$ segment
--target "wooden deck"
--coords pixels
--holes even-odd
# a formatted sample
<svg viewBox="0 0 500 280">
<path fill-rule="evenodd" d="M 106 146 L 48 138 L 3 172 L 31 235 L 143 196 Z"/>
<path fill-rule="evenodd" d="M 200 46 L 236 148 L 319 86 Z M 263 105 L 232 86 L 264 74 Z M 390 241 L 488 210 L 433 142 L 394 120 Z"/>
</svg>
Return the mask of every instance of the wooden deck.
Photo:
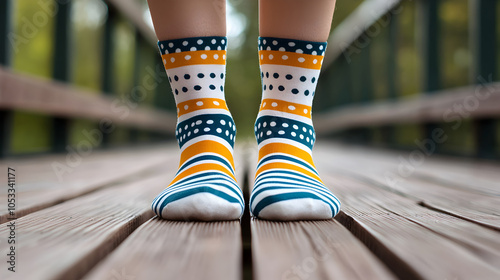
<svg viewBox="0 0 500 280">
<path fill-rule="evenodd" d="M 130 150 L 96 151 L 87 156 L 60 180 L 52 168 L 54 162 L 66 163 L 66 155 L 11 159 L 0 162 L 2 185 L 6 189 L 6 169 L 10 167 L 16 169 L 16 273 L 8 271 L 7 255 L 10 249 L 6 191 L 0 193 L 0 254 L 4 256 L 0 266 L 0 279 L 257 279 L 500 279 L 500 165 L 489 162 L 430 156 L 422 158 L 410 157 L 411 153 L 358 147 L 320 141 L 315 150 L 316 163 L 324 181 L 342 201 L 342 212 L 334 219 L 326 221 L 276 222 L 250 219 L 247 211 L 242 221 L 206 223 L 165 221 L 155 218 L 149 207 L 151 201 L 165 186 L 174 175 L 179 160 L 176 146 L 157 146 Z M 253 145 L 242 145 L 237 150 L 238 180 L 243 187 L 251 186 L 256 156 Z"/>
</svg>

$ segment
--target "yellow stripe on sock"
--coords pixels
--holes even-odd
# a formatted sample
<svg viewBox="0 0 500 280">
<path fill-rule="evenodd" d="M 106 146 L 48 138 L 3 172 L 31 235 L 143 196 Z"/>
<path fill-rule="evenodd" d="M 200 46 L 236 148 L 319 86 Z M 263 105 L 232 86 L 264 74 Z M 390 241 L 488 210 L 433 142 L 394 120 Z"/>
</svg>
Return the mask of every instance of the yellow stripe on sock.
<svg viewBox="0 0 500 280">
<path fill-rule="evenodd" d="M 289 113 L 305 117 L 311 118 L 311 106 L 304 105 L 296 103 L 275 99 L 265 99 L 261 101 L 260 111 L 265 110 L 271 110 Z"/>
<path fill-rule="evenodd" d="M 307 152 L 295 146 L 289 144 L 283 143 L 270 143 L 261 147 L 259 150 L 259 156 L 258 161 L 260 162 L 263 157 L 273 153 L 281 153 L 291 155 L 299 158 L 304 161 L 308 163 L 314 168 L 314 163 L 311 155 Z"/>
<path fill-rule="evenodd" d="M 196 165 L 189 168 L 183 171 L 175 177 L 173 181 L 171 182 L 169 186 L 174 184 L 180 180 L 188 176 L 199 172 L 206 171 L 220 171 L 226 174 L 232 178 L 236 181 L 236 179 L 234 175 L 228 170 L 222 166 L 218 164 L 210 163 L 204 163 L 202 164 Z"/>
<path fill-rule="evenodd" d="M 193 65 L 207 64 L 216 65 L 225 65 L 226 61 L 226 50 L 211 50 L 207 51 L 205 50 L 201 51 L 189 51 L 177 53 L 171 53 L 162 55 L 162 58 L 165 69 L 170 69 L 184 66 Z"/>
<path fill-rule="evenodd" d="M 304 68 L 311 69 L 320 70 L 322 65 L 323 56 L 288 52 L 275 51 L 261 50 L 259 54 L 260 65 L 267 64 L 284 65 Z"/>
<path fill-rule="evenodd" d="M 272 162 L 274 163 L 269 163 L 262 166 L 256 171 L 256 173 L 255 180 L 259 174 L 267 170 L 274 169 L 286 169 L 296 171 L 315 179 L 320 182 L 323 183 L 319 177 L 315 174 L 301 167 L 286 163 L 276 162 Z"/>
<path fill-rule="evenodd" d="M 210 140 L 204 140 L 191 145 L 184 150 L 181 154 L 179 168 L 188 160 L 194 156 L 198 155 L 198 154 L 206 152 L 215 153 L 219 155 L 229 161 L 234 171 L 234 163 L 233 154 L 222 144 L 216 141 Z"/>
<path fill-rule="evenodd" d="M 194 99 L 179 103 L 177 106 L 178 112 L 178 116 L 179 116 L 199 110 L 206 109 L 223 109 L 228 110 L 227 104 L 226 103 L 223 99 L 211 98 L 201 98 L 199 99 Z"/>
</svg>

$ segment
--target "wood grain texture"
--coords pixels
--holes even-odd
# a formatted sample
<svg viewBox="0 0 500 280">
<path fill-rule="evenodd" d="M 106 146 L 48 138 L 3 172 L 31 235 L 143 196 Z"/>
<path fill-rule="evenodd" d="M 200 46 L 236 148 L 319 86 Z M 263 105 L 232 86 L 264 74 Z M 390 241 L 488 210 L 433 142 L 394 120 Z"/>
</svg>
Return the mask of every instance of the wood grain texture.
<svg viewBox="0 0 500 280">
<path fill-rule="evenodd" d="M 409 164 L 410 153 L 406 152 L 382 151 L 358 147 L 332 145 L 328 146 L 319 146 L 316 152 L 321 156 L 316 159 L 322 160 L 322 166 L 328 166 L 328 172 L 333 171 L 353 177 L 385 190 L 402 195 L 430 208 L 472 221 L 485 226 L 500 230 L 500 183 L 500 165 L 489 162 L 471 161 L 435 156 L 426 157 L 422 164 L 416 165 Z"/>
<path fill-rule="evenodd" d="M 128 181 L 139 176 L 144 176 L 151 172 L 150 168 L 161 166 L 170 166 L 178 155 L 177 147 L 169 146 L 157 146 L 148 148 L 136 148 L 128 150 L 102 151 L 95 151 L 77 161 L 75 156 L 61 155 L 50 155 L 31 158 L 7 159 L 0 162 L 0 169 L 5 171 L 9 167 L 16 169 L 16 194 L 17 198 L 16 217 L 21 217 L 33 212 L 99 189 L 108 186 Z M 7 206 L 7 193 L 0 193 L 0 223 L 6 222 L 8 217 Z M 58 176 L 53 166 L 55 164 L 65 165 L 64 173 Z M 2 172 L 0 186 L 5 190 L 7 181 L 2 178 L 7 174 Z"/>
<path fill-rule="evenodd" d="M 395 279 L 382 263 L 372 255 L 366 247 L 338 222 L 334 220 L 318 221 L 284 222 L 276 222 L 253 219 L 251 223 L 252 239 L 252 250 L 254 273 L 254 279 L 258 280 L 275 279 Z"/>
<path fill-rule="evenodd" d="M 337 218 L 356 235 L 402 279 L 497 279 L 500 275 L 500 233 L 462 219 L 420 206 L 415 200 L 380 186 L 380 182 L 367 181 L 335 168 L 346 164 L 345 168 L 351 168 L 357 172 L 381 172 L 379 161 L 366 164 L 363 157 L 352 156 L 347 147 L 337 148 L 334 145 L 317 149 L 320 155 L 315 158 L 320 173 L 324 181 L 341 200 L 343 212 Z M 434 186 L 419 186 L 430 188 Z M 347 161 L 347 154 L 351 155 Z"/>
<path fill-rule="evenodd" d="M 4 68 L 0 67 L 0 108 L 22 110 L 64 117 L 77 118 L 81 118 L 91 120 L 111 122 L 116 125 L 121 125 L 166 133 L 172 134 L 175 130 L 176 119 L 175 114 L 169 113 L 162 111 L 139 107 L 132 110 L 119 99 L 107 97 L 101 94 L 78 88 L 68 84 L 54 81 L 48 81 L 32 76 L 14 73 Z"/>
<path fill-rule="evenodd" d="M 314 118 L 315 128 L 318 135 L 325 135 L 333 132 L 352 128 L 400 124 L 405 123 L 446 122 L 455 124 L 458 114 L 453 111 L 454 106 L 464 106 L 470 102 L 474 102 L 474 110 L 466 110 L 467 117 L 474 118 L 487 118 L 500 116 L 500 83 L 491 83 L 484 85 L 478 85 L 454 89 L 445 90 L 431 94 L 420 94 L 413 97 L 403 98 L 396 101 L 385 101 L 377 102 L 367 105 L 352 105 L 343 107 L 326 112 L 315 114 Z M 471 108 L 468 104 L 466 108 Z"/>
<path fill-rule="evenodd" d="M 241 279 L 241 233 L 239 221 L 217 222 L 187 222 L 169 221 L 153 218 L 140 227 L 107 258 L 102 262 L 84 278 L 85 280 L 96 279 L 112 279 L 113 275 L 125 275 L 134 279 L 179 279 L 194 280 L 198 279 L 229 280 Z"/>
<path fill-rule="evenodd" d="M 183 222 L 165 221 L 155 217 L 136 230 L 129 238 L 87 275 L 84 279 L 107 279 L 116 275 L 124 275 L 138 279 L 206 279 L 223 280 L 242 279 L 242 248 L 241 229 L 239 221 L 218 222 Z M 244 147 L 236 144 L 235 151 L 235 159 L 236 177 L 240 187 L 244 179 L 245 165 L 243 156 Z"/>
<path fill-rule="evenodd" d="M 278 279 L 394 279 L 394 275 L 357 239 L 344 227 L 336 220 L 316 221 L 284 222 L 275 222 L 256 219 L 252 219 L 251 222 L 253 267 L 255 280 Z M 256 144 L 248 144 L 246 157 L 248 169 L 248 178 L 250 191 L 253 187 L 254 177 L 258 157 Z"/>
<path fill-rule="evenodd" d="M 129 183 L 104 189 L 54 206 L 25 216 L 16 220 L 16 233 L 18 237 L 16 248 L 18 259 L 17 273 L 8 272 L 5 261 L 0 266 L 0 279 L 35 279 L 39 280 L 48 279 L 78 279 L 125 239 L 131 232 L 154 215 L 150 208 L 150 204 L 153 198 L 166 186 L 173 176 L 177 166 L 162 166 L 156 175 Z M 0 253 L 5 256 L 7 252 L 7 244 L 3 241 L 0 245 Z M 7 236 L 7 227 L 0 227 L 0 236 Z"/>
</svg>

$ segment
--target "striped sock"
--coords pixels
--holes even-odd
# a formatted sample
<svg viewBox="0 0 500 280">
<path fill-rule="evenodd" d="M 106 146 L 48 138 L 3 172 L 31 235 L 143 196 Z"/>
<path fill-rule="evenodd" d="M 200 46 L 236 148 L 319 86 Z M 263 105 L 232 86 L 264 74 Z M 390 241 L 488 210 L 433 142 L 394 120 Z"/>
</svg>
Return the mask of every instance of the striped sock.
<svg viewBox="0 0 500 280">
<path fill-rule="evenodd" d="M 176 137 L 181 150 L 181 157 L 178 172 L 168 187 L 155 198 L 152 204 L 153 210 L 160 218 L 178 220 L 200 220 L 204 221 L 225 220 L 232 220 L 240 218 L 243 212 L 244 204 L 242 193 L 237 184 L 234 173 L 233 150 L 235 140 L 236 128 L 232 117 L 226 105 L 224 91 L 226 52 L 226 37 L 198 37 L 163 41 L 158 42 L 163 61 L 174 95 L 177 107 L 177 122 Z"/>
<path fill-rule="evenodd" d="M 259 113 L 254 128 L 259 150 L 259 157 L 254 186 L 250 198 L 250 208 L 253 215 L 259 218 L 274 220 L 305 220 L 326 219 L 334 217 L 340 209 L 340 202 L 325 186 L 318 175 L 312 159 L 312 150 L 315 139 L 315 134 L 311 118 L 311 107 L 326 45 L 326 43 L 313 42 L 265 37 L 259 37 L 259 49 L 263 94 Z"/>
</svg>

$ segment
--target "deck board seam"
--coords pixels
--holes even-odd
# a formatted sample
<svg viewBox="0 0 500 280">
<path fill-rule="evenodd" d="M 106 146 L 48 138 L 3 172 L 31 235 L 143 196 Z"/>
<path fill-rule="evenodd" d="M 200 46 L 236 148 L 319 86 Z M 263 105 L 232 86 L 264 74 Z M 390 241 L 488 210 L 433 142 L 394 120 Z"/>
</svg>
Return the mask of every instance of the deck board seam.
<svg viewBox="0 0 500 280">
<path fill-rule="evenodd" d="M 385 265 L 388 270 L 401 279 L 418 280 L 425 279 L 406 262 L 386 246 L 383 242 L 379 241 L 373 232 L 371 232 L 370 228 L 362 225 L 362 223 L 355 218 L 347 214 L 341 210 L 335 219 L 345 227 L 355 237 L 377 258 Z"/>
</svg>

